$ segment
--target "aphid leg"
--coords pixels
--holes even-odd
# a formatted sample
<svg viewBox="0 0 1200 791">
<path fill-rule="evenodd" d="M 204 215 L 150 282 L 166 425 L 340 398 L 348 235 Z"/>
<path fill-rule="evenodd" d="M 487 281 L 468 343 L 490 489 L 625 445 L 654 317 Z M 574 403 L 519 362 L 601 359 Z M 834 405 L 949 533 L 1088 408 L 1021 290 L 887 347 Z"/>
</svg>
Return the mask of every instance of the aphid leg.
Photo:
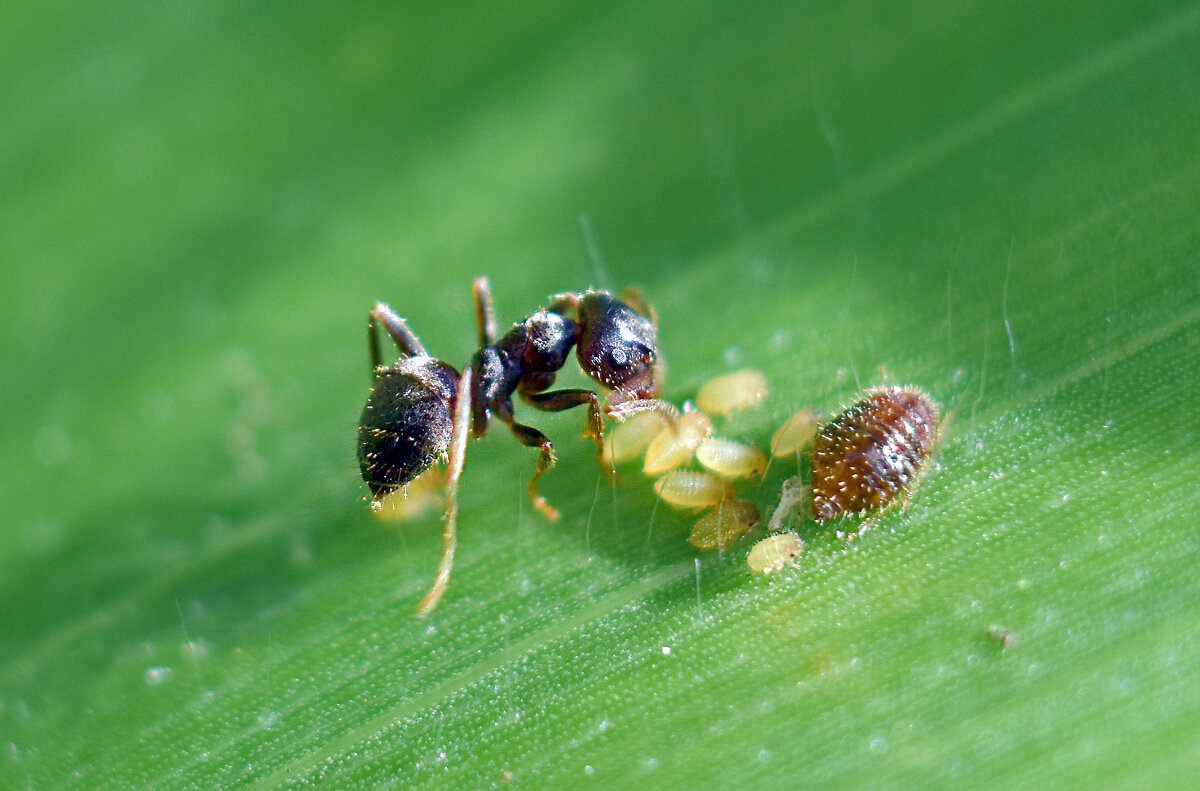
<svg viewBox="0 0 1200 791">
<path fill-rule="evenodd" d="M 487 277 L 480 277 L 474 281 L 473 287 L 477 329 L 480 348 L 494 344 L 497 334 L 497 326 L 495 317 L 494 306 L 490 290 L 490 285 Z"/>
<path fill-rule="evenodd" d="M 843 550 L 849 550 L 852 544 L 863 536 L 881 519 L 882 515 L 893 509 L 899 504 L 898 501 L 894 501 L 884 508 L 875 510 L 869 517 L 864 518 L 859 524 L 857 529 L 852 531 L 837 531 L 838 538 L 845 538 Z"/>
<path fill-rule="evenodd" d="M 464 465 L 471 419 L 470 400 L 472 371 L 469 365 L 462 373 L 458 384 L 448 457 L 445 494 L 446 502 L 443 518 L 443 553 L 433 585 L 419 604 L 417 610 L 418 615 L 427 615 L 437 606 L 447 587 L 452 569 L 457 540 L 458 486 Z"/>
<path fill-rule="evenodd" d="M 409 357 L 418 356 L 430 356 L 417 337 L 409 328 L 405 320 L 401 318 L 385 303 L 378 302 L 370 312 L 368 326 L 368 343 L 372 359 L 373 371 L 383 365 L 379 339 L 376 326 L 381 324 L 391 337 L 403 356 Z"/>
</svg>

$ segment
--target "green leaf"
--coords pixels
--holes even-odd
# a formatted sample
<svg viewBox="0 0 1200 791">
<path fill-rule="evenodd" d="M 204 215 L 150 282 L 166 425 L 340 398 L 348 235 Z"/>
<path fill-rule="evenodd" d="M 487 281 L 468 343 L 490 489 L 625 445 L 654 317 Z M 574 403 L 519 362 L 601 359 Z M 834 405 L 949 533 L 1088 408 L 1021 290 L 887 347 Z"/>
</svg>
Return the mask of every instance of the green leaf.
<svg viewBox="0 0 1200 791">
<path fill-rule="evenodd" d="M 2 324 L 4 370 L 0 559 L 0 786 L 17 788 L 542 787 L 1181 787 L 1200 771 L 1200 630 L 1197 626 L 1200 382 L 1200 9 L 1182 3 L 990 4 L 523 4 L 501 7 L 50 2 L 7 9 L 0 27 Z M 521 414 L 554 439 L 560 460 L 542 487 L 564 518 L 547 524 L 523 496 L 534 455 L 499 431 L 470 447 L 461 491 L 460 554 L 447 597 L 428 620 L 413 616 L 441 552 L 436 514 L 391 526 L 370 516 L 354 458 L 355 424 L 370 382 L 362 328 L 374 299 L 392 303 L 436 355 L 461 366 L 473 351 L 472 277 L 490 275 L 502 321 L 517 321 L 558 291 L 637 284 L 657 307 L 670 400 L 691 399 L 706 379 L 744 366 L 763 370 L 772 386 L 764 406 L 717 423 L 720 433 L 764 446 L 783 419 L 805 405 L 831 414 L 882 381 L 922 386 L 951 413 L 932 467 L 910 505 L 859 524 L 796 524 L 809 544 L 799 570 L 755 578 L 743 562 L 751 542 L 699 557 L 685 540 L 693 518 L 656 503 L 650 481 L 631 467 L 609 483 L 578 436 L 582 414 Z M 742 492 L 768 513 L 796 462 L 786 458 Z"/>
</svg>

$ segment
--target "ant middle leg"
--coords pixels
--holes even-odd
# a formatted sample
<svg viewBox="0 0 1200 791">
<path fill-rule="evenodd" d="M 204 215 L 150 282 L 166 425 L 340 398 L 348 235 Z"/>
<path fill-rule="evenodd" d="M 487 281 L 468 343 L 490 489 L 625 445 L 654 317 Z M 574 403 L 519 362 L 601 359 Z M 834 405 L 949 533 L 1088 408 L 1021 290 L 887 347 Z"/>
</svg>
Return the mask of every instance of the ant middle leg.
<svg viewBox="0 0 1200 791">
<path fill-rule="evenodd" d="M 382 326 L 390 336 L 403 356 L 407 357 L 420 356 L 430 356 L 417 337 L 411 330 L 404 319 L 400 317 L 385 303 L 378 302 L 369 313 L 368 330 L 368 342 L 374 371 L 383 365 L 377 326 Z"/>
<path fill-rule="evenodd" d="M 473 284 L 477 331 L 480 348 L 494 344 L 497 333 L 497 326 L 493 301 L 491 293 L 489 280 L 485 277 L 480 277 L 475 280 Z"/>
<path fill-rule="evenodd" d="M 518 441 L 525 446 L 540 449 L 535 472 L 527 484 L 527 493 L 533 505 L 549 520 L 554 521 L 560 519 L 560 512 L 548 503 L 545 497 L 540 494 L 537 487 L 538 481 L 557 463 L 552 442 L 540 431 L 532 427 L 516 422 L 512 413 L 511 403 L 507 403 L 507 409 L 502 404 L 495 416 L 505 423 Z"/>
<path fill-rule="evenodd" d="M 604 420 L 600 397 L 592 390 L 572 388 L 539 393 L 521 393 L 523 399 L 530 405 L 542 411 L 554 412 L 562 411 L 586 404 L 589 408 L 584 430 L 584 435 L 595 440 L 597 448 L 597 458 L 602 461 L 603 455 Z"/>
</svg>

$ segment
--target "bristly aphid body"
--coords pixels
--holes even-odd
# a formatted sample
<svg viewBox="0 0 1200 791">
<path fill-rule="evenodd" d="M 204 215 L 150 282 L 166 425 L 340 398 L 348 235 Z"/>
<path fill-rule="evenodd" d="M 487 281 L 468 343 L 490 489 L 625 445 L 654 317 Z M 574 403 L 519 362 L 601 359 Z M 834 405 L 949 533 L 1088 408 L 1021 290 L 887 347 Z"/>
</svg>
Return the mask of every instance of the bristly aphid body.
<svg viewBox="0 0 1200 791">
<path fill-rule="evenodd" d="M 875 389 L 819 429 L 813 442 L 812 461 L 812 497 L 814 518 L 819 522 L 847 514 L 862 514 L 907 501 L 918 482 L 940 433 L 941 414 L 938 406 L 923 392 L 914 388 L 889 387 Z"/>
</svg>

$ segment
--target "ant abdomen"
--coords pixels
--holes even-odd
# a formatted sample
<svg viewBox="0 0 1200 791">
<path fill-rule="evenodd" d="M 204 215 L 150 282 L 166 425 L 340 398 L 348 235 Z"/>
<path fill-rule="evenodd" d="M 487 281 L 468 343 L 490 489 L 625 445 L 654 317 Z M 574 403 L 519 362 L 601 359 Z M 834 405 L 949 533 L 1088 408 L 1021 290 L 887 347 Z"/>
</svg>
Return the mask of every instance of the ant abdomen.
<svg viewBox="0 0 1200 791">
<path fill-rule="evenodd" d="M 459 374 L 450 364 L 428 357 L 401 358 L 393 366 L 377 369 L 376 381 L 363 411 L 359 431 L 358 455 L 362 474 L 376 501 L 413 480 L 445 455 L 450 442 L 453 420 L 453 406 Z"/>
</svg>

